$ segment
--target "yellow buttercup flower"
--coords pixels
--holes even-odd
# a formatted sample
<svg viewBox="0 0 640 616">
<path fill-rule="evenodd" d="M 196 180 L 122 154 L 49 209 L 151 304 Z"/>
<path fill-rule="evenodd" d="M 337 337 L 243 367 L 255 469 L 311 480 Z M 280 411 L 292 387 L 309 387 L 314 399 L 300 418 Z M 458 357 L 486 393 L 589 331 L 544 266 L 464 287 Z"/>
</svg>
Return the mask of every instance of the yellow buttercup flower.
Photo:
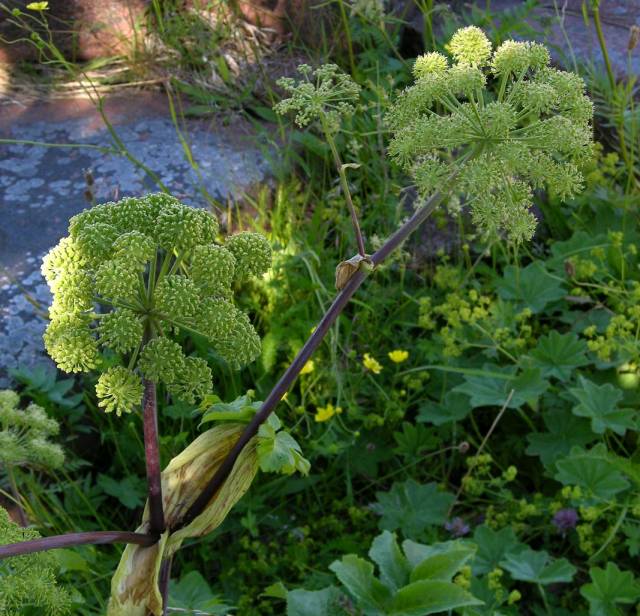
<svg viewBox="0 0 640 616">
<path fill-rule="evenodd" d="M 316 411 L 315 418 L 315 422 L 323 422 L 327 421 L 337 414 L 342 414 L 342 407 L 335 407 L 330 403 L 323 407 L 318 407 Z"/>
<path fill-rule="evenodd" d="M 388 355 L 392 362 L 398 364 L 403 362 L 407 360 L 409 356 L 409 352 L 405 350 L 396 349 L 388 353 Z"/>
<path fill-rule="evenodd" d="M 368 353 L 364 353 L 363 363 L 364 367 L 369 370 L 375 374 L 379 374 L 381 372 L 382 368 L 381 364 L 374 358 Z"/>
<path fill-rule="evenodd" d="M 43 11 L 48 9 L 49 8 L 49 4 L 48 0 L 43 2 L 35 2 L 29 3 L 26 7 L 26 9 L 36 11 Z"/>
<path fill-rule="evenodd" d="M 301 375 L 308 374 L 314 371 L 315 367 L 315 365 L 314 360 L 308 360 L 303 367 L 300 372 Z"/>
</svg>

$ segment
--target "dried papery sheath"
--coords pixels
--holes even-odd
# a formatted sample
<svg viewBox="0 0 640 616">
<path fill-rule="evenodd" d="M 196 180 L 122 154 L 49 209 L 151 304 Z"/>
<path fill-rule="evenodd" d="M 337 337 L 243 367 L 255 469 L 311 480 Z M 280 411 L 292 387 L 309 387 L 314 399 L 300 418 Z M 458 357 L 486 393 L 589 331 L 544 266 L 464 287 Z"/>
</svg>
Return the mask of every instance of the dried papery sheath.
<svg viewBox="0 0 640 616">
<path fill-rule="evenodd" d="M 188 525 L 173 533 L 166 531 L 158 543 L 148 548 L 131 545 L 126 547 L 117 570 L 112 580 L 112 593 L 107 616 L 145 616 L 149 613 L 160 616 L 162 612 L 162 600 L 158 587 L 158 577 L 162 560 L 168 558 L 178 550 L 185 539 L 202 536 L 211 532 L 221 524 L 231 509 L 249 488 L 259 467 L 258 455 L 256 449 L 258 437 L 254 437 L 243 450 L 228 478 L 210 501 L 205 510 Z M 168 529 L 178 524 L 184 513 L 200 493 L 237 441 L 244 428 L 244 424 L 226 423 L 204 432 L 182 452 L 171 461 L 162 474 L 162 488 L 165 517 Z M 149 531 L 148 506 L 143 514 L 143 522 L 136 532 L 145 533 Z"/>
</svg>

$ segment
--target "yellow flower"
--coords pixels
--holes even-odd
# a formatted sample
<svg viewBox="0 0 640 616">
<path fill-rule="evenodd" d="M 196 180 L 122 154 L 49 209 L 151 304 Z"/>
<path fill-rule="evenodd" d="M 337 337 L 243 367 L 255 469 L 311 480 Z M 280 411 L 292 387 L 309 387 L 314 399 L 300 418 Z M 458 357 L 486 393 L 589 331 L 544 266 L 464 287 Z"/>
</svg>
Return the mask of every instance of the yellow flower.
<svg viewBox="0 0 640 616">
<path fill-rule="evenodd" d="M 29 3 L 26 7 L 26 9 L 36 11 L 43 11 L 48 9 L 49 8 L 49 4 L 48 0 L 43 2 L 35 2 Z"/>
<path fill-rule="evenodd" d="M 379 374 L 381 372 L 382 368 L 381 364 L 374 358 L 368 353 L 364 353 L 363 363 L 364 367 L 369 370 L 375 374 Z"/>
<path fill-rule="evenodd" d="M 397 349 L 387 353 L 392 362 L 399 364 L 407 360 L 409 355 L 408 351 L 404 350 Z"/>
<path fill-rule="evenodd" d="M 323 407 L 318 407 L 315 416 L 315 422 L 323 422 L 328 421 L 332 417 L 337 414 L 342 414 L 342 407 L 335 407 L 330 403 Z"/>
<path fill-rule="evenodd" d="M 300 372 L 301 375 L 308 374 L 314 371 L 315 367 L 315 365 L 314 360 L 308 360 L 303 367 Z"/>
</svg>

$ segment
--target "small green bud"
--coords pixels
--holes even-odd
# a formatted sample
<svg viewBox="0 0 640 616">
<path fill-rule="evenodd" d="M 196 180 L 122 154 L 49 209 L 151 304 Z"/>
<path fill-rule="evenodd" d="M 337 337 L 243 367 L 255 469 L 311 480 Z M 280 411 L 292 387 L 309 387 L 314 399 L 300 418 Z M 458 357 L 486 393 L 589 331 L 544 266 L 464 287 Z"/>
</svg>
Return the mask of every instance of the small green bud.
<svg viewBox="0 0 640 616">
<path fill-rule="evenodd" d="M 98 405 L 104 409 L 108 413 L 115 411 L 118 416 L 124 413 L 129 413 L 141 405 L 143 393 L 143 386 L 140 377 L 126 368 L 118 366 L 110 368 L 99 377 L 96 387 L 96 393 L 99 401 Z"/>
<path fill-rule="evenodd" d="M 416 79 L 419 79 L 427 75 L 435 73 L 443 73 L 448 67 L 447 59 L 441 54 L 437 52 L 431 52 L 420 56 L 416 60 L 413 69 L 413 73 Z"/>
<path fill-rule="evenodd" d="M 127 353 L 135 349 L 141 342 L 143 334 L 143 323 L 139 316 L 129 309 L 121 308 L 108 313 L 101 318 L 98 328 L 100 345 L 101 344 L 119 353 Z"/>
<path fill-rule="evenodd" d="M 182 369 L 185 358 L 181 348 L 179 344 L 165 337 L 159 337 L 153 339 L 145 345 L 140 355 L 139 366 L 145 377 L 155 382 L 161 382 L 170 383 L 175 381 L 177 377 L 178 371 Z"/>
<path fill-rule="evenodd" d="M 190 404 L 194 404 L 197 399 L 202 399 L 211 392 L 212 384 L 212 373 L 206 361 L 201 358 L 187 357 L 183 364 L 177 372 L 176 379 L 168 385 L 169 392 L 177 398 Z"/>
<path fill-rule="evenodd" d="M 236 261 L 235 274 L 237 280 L 242 280 L 252 276 L 260 276 L 266 272 L 271 266 L 272 254 L 271 248 L 265 237 L 257 233 L 247 232 L 242 232 L 227 238 L 225 246 L 233 255 Z"/>
<path fill-rule="evenodd" d="M 492 47 L 491 43 L 484 33 L 480 28 L 473 26 L 469 26 L 456 31 L 446 48 L 456 60 L 460 63 L 468 64 L 472 66 L 477 66 L 485 64 L 491 54 Z"/>
</svg>

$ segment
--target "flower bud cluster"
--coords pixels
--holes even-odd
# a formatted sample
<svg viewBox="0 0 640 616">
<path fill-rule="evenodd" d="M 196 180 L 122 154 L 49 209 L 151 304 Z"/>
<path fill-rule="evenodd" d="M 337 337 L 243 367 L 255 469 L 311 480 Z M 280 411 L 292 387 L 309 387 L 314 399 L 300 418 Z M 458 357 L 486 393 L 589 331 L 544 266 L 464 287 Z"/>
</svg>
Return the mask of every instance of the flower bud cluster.
<svg viewBox="0 0 640 616">
<path fill-rule="evenodd" d="M 18 616 L 28 613 L 39 613 L 51 616 L 63 616 L 72 613 L 72 596 L 66 588 L 58 585 L 55 572 L 60 566 L 53 552 L 38 552 L 0 560 L 0 614 L 7 616 Z M 5 509 L 0 506 L 0 544 L 4 545 L 41 538 L 39 534 L 34 528 L 24 528 L 13 522 Z"/>
<path fill-rule="evenodd" d="M 514 241 L 529 240 L 535 229 L 536 220 L 530 210 L 534 191 L 543 188 L 562 199 L 569 199 L 582 189 L 583 178 L 580 170 L 593 154 L 592 127 L 593 105 L 585 94 L 585 84 L 578 75 L 549 67 L 549 51 L 539 43 L 507 41 L 493 51 L 489 40 L 479 28 L 473 26 L 456 31 L 447 48 L 453 58 L 452 65 L 443 54 L 433 52 L 417 58 L 414 68 L 415 83 L 400 94 L 388 114 L 387 121 L 393 132 L 390 154 L 413 178 L 423 197 L 445 188 L 464 196 L 475 224 L 487 234 L 495 237 L 504 232 Z"/>
<path fill-rule="evenodd" d="M 300 82 L 288 77 L 282 77 L 277 84 L 292 96 L 274 105 L 275 112 L 284 115 L 290 112 L 295 112 L 295 122 L 301 127 L 307 126 L 314 121 L 319 121 L 324 124 L 327 130 L 336 133 L 339 129 L 341 118 L 351 116 L 355 110 L 361 87 L 353 81 L 350 76 L 340 71 L 339 67 L 333 64 L 326 64 L 314 69 L 305 64 L 298 66 L 298 72 L 304 77 Z"/>
<path fill-rule="evenodd" d="M 64 455 L 60 446 L 49 441 L 50 437 L 57 435 L 59 431 L 59 423 L 48 416 L 43 408 L 35 404 L 30 404 L 24 409 L 19 408 L 19 395 L 11 390 L 0 390 L 0 464 L 4 466 L 28 466 L 44 469 L 53 470 L 61 467 L 64 461 Z"/>
<path fill-rule="evenodd" d="M 130 412 L 141 403 L 143 392 L 142 377 L 164 384 L 169 392 L 177 398 L 193 403 L 210 391 L 212 375 L 205 360 L 186 356 L 174 336 L 181 332 L 205 337 L 220 357 L 236 368 L 254 360 L 260 352 L 260 340 L 247 315 L 234 305 L 234 286 L 254 276 L 261 276 L 271 265 L 271 249 L 266 239 L 258 233 L 239 233 L 217 243 L 218 220 L 207 211 L 192 208 L 167 195 L 157 194 L 96 206 L 71 218 L 68 235 L 44 257 L 42 271 L 52 291 L 51 321 L 44 335 L 46 350 L 61 369 L 67 372 L 85 372 L 101 367 L 101 349 L 108 349 L 120 356 L 122 365 L 112 366 L 99 377 L 96 389 L 100 405 L 108 412 Z"/>
</svg>

